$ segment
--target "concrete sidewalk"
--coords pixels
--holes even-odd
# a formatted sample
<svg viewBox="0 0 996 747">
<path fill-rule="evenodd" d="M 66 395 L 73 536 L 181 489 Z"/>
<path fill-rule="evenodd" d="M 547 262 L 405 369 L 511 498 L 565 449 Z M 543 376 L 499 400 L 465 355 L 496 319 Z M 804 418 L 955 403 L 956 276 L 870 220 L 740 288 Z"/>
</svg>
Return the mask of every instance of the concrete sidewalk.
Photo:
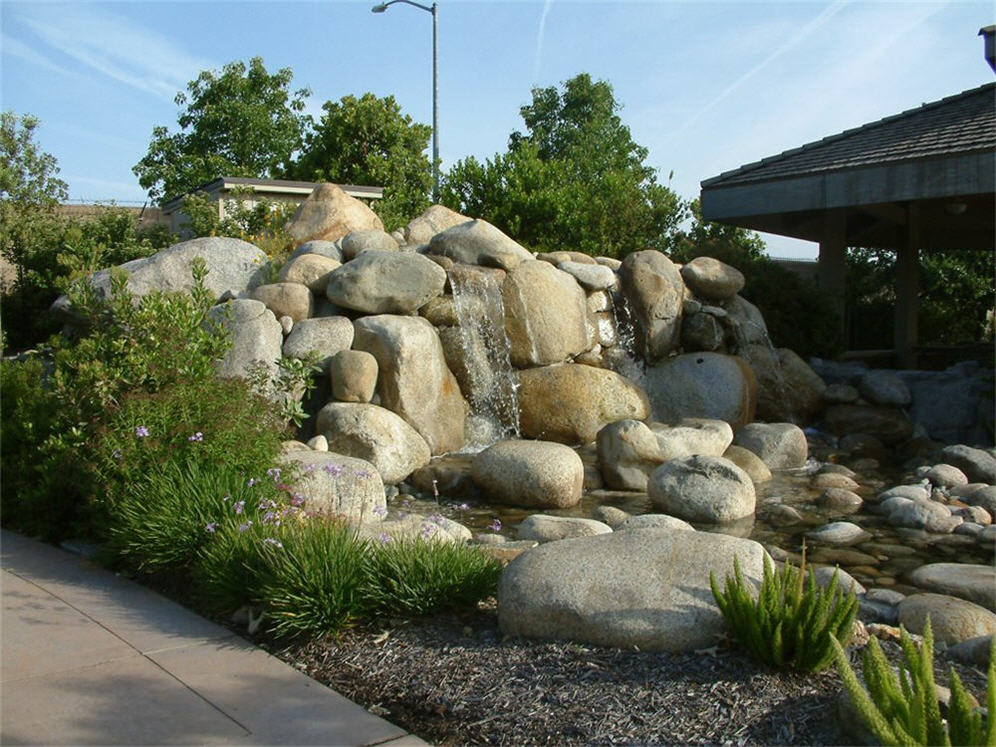
<svg viewBox="0 0 996 747">
<path fill-rule="evenodd" d="M 3 598 L 0 628 L 0 742 L 7 744 L 91 744 L 114 745 L 186 744 L 381 745 L 404 747 L 426 743 L 372 714 L 229 631 L 131 581 L 119 577 L 75 555 L 4 530 L 0 534 L 0 594 Z"/>
</svg>

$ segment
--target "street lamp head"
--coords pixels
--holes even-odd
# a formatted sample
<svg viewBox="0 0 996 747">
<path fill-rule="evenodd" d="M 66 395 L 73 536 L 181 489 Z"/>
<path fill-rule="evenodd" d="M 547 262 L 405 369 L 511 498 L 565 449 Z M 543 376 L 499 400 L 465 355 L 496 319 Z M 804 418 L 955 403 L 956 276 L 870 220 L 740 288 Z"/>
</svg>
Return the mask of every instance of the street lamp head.
<svg viewBox="0 0 996 747">
<path fill-rule="evenodd" d="M 371 10 L 371 12 L 376 13 L 382 13 L 386 11 L 388 7 L 387 3 L 383 3 L 374 6 Z"/>
</svg>

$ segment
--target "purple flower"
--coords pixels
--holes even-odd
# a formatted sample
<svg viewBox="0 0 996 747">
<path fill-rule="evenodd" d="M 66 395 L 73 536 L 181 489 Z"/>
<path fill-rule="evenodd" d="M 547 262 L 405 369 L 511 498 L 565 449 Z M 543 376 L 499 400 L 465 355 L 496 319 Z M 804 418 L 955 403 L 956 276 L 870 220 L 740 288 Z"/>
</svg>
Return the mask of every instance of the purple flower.
<svg viewBox="0 0 996 747">
<path fill-rule="evenodd" d="M 205 526 L 206 531 L 213 534 L 216 530 L 217 526 L 217 522 L 210 522 Z"/>
<path fill-rule="evenodd" d="M 244 500 L 240 500 L 233 505 L 233 508 L 236 514 L 242 514 L 244 510 L 245 502 Z"/>
<path fill-rule="evenodd" d="M 275 521 L 279 524 L 278 516 L 274 511 L 269 511 L 263 515 L 262 523 L 267 523 Z"/>
<path fill-rule="evenodd" d="M 324 469 L 329 475 L 334 476 L 338 476 L 343 473 L 343 469 L 341 466 L 331 463 L 327 463 L 324 467 Z"/>
<path fill-rule="evenodd" d="M 495 532 L 500 532 L 502 528 L 502 524 L 499 518 L 495 518 L 490 526 L 491 530 Z"/>
<path fill-rule="evenodd" d="M 240 525 L 238 528 L 240 532 L 244 532 L 248 530 L 253 524 L 252 520 Z"/>
<path fill-rule="evenodd" d="M 372 513 L 377 516 L 383 517 L 388 514 L 388 510 L 384 507 L 377 506 L 372 509 Z"/>
<path fill-rule="evenodd" d="M 250 478 L 247 482 L 247 486 L 249 487 L 253 487 L 258 481 L 254 478 Z"/>
<path fill-rule="evenodd" d="M 310 473 L 314 471 L 316 466 L 315 464 L 308 464 L 304 466 L 303 471 L 306 473 Z"/>
<path fill-rule="evenodd" d="M 460 503 L 453 508 L 458 511 L 466 511 L 470 508 L 468 504 L 466 503 Z"/>
<path fill-rule="evenodd" d="M 277 548 L 282 548 L 283 546 L 281 542 L 277 539 L 268 537 L 263 539 L 264 544 L 273 546 Z"/>
<path fill-rule="evenodd" d="M 267 470 L 267 475 L 272 478 L 275 482 L 279 481 L 281 470 L 282 469 L 274 467 Z"/>
<path fill-rule="evenodd" d="M 371 478 L 375 475 L 368 470 L 364 469 L 360 469 L 356 471 L 356 475 L 361 478 L 367 479 Z"/>
<path fill-rule="evenodd" d="M 382 544 L 386 544 L 390 542 L 392 538 L 389 534 L 382 532 L 378 535 L 378 539 Z"/>
<path fill-rule="evenodd" d="M 305 500 L 304 496 L 299 493 L 295 493 L 291 499 L 291 506 L 298 507 L 304 504 Z"/>
<path fill-rule="evenodd" d="M 444 519 L 442 515 L 438 513 L 432 513 L 428 518 L 429 521 L 439 525 Z"/>
<path fill-rule="evenodd" d="M 437 528 L 436 525 L 428 523 L 423 523 L 421 531 L 422 536 L 427 538 L 433 535 Z"/>
<path fill-rule="evenodd" d="M 199 431 L 188 437 L 188 441 L 195 442 L 203 442 L 203 433 Z"/>
<path fill-rule="evenodd" d="M 136 437 L 142 438 L 150 435 L 148 428 L 143 425 L 139 425 L 141 426 L 136 427 L 135 432 Z"/>
</svg>

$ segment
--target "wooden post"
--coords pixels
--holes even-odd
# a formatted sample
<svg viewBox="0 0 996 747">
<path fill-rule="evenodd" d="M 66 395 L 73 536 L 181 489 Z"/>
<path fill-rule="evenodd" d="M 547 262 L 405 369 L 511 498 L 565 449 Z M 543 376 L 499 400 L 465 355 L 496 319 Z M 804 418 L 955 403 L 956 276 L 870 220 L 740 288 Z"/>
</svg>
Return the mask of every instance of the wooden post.
<svg viewBox="0 0 996 747">
<path fill-rule="evenodd" d="M 840 328 L 843 334 L 845 349 L 849 348 L 850 340 L 845 322 L 846 304 L 846 213 L 841 210 L 829 210 L 824 213 L 824 224 L 820 239 L 818 265 L 818 284 L 832 296 L 839 319 Z"/>
<path fill-rule="evenodd" d="M 919 208 L 916 204 L 909 204 L 905 245 L 898 249 L 895 286 L 896 302 L 895 313 L 894 346 L 897 365 L 901 368 L 910 369 L 917 367 L 916 349 L 918 341 L 919 281 L 919 251 L 920 231 Z"/>
</svg>

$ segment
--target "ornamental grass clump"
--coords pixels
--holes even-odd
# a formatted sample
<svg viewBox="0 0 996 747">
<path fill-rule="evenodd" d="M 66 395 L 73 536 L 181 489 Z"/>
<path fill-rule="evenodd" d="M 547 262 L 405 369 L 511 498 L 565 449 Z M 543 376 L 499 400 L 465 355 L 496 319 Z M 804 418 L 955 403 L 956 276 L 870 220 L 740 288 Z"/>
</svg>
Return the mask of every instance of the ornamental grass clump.
<svg viewBox="0 0 996 747">
<path fill-rule="evenodd" d="M 850 638 L 859 605 L 852 588 L 846 595 L 838 586 L 837 571 L 826 589 L 818 585 L 811 569 L 806 582 L 805 547 L 801 565 L 798 569 L 787 563 L 775 574 L 770 559 L 765 557 L 763 579 L 757 592 L 744 580 L 738 561 L 734 561 L 734 576 L 727 576 L 724 592 L 720 590 L 714 574 L 710 574 L 712 592 L 737 641 L 754 657 L 770 665 L 815 672 L 827 667 L 833 658 L 833 638 L 846 643 Z"/>
<path fill-rule="evenodd" d="M 991 643 L 989 659 L 985 722 L 978 708 L 974 707 L 971 699 L 953 668 L 950 677 L 951 696 L 946 720 L 942 717 L 934 679 L 932 626 L 928 617 L 919 651 L 905 629 L 901 627 L 901 643 L 905 662 L 896 673 L 890 665 L 875 638 L 871 638 L 863 654 L 863 674 L 867 690 L 862 685 L 851 666 L 841 644 L 833 640 L 833 650 L 837 666 L 848 694 L 865 724 L 883 745 L 996 745 L 996 639 Z"/>
</svg>

